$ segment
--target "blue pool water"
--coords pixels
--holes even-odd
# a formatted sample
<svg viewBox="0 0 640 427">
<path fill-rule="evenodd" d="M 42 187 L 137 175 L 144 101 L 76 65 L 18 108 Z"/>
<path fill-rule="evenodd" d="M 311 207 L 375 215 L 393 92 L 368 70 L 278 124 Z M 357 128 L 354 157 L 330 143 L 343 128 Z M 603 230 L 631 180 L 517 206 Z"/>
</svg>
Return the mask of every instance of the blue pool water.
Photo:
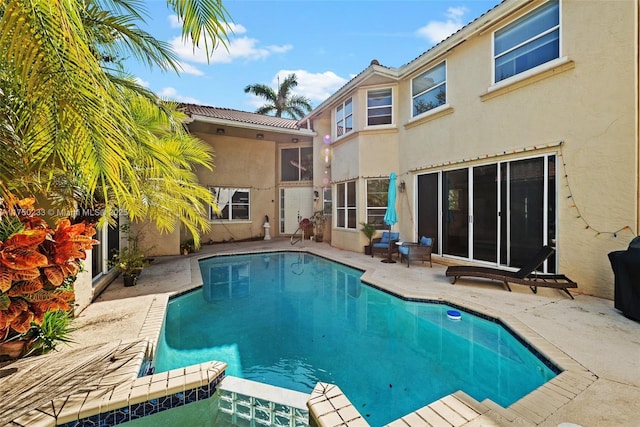
<svg viewBox="0 0 640 427">
<path fill-rule="evenodd" d="M 171 300 L 156 355 L 156 371 L 160 372 L 210 360 L 228 362 L 227 374 L 309 393 L 318 381 L 336 383 L 372 426 L 383 425 L 455 391 L 462 390 L 480 401 L 489 398 L 501 405 L 507 406 L 555 376 L 554 372 L 499 324 L 443 304 L 406 301 L 361 283 L 361 271 L 310 254 L 281 252 L 265 254 L 213 257 L 200 262 L 204 284 L 202 288 Z M 453 309 L 461 311 L 461 320 L 452 320 L 446 313 Z"/>
</svg>

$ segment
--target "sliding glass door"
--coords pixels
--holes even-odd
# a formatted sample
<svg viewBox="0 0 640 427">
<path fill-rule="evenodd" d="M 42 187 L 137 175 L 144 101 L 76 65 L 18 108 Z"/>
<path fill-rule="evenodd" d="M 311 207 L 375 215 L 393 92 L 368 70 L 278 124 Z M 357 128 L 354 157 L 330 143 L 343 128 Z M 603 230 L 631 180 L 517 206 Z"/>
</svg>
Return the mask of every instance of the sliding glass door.
<svg viewBox="0 0 640 427">
<path fill-rule="evenodd" d="M 463 257 L 469 257 L 469 184 L 468 169 L 461 169 L 443 172 L 443 178 L 442 207 L 443 211 L 442 230 L 443 253 Z"/>
<path fill-rule="evenodd" d="M 472 247 L 473 249 L 473 259 L 497 263 L 498 235 L 498 217 L 497 213 L 498 203 L 497 176 L 497 165 L 493 164 L 472 168 L 473 188 L 472 196 L 473 212 L 471 219 L 471 224 L 473 231 Z"/>
<path fill-rule="evenodd" d="M 419 234 L 435 238 L 434 251 L 444 255 L 520 268 L 543 244 L 554 244 L 556 236 L 556 155 L 546 155 L 540 157 L 448 170 L 417 176 L 417 226 Z M 551 259 L 546 266 L 546 271 L 555 272 L 555 260 Z"/>
</svg>

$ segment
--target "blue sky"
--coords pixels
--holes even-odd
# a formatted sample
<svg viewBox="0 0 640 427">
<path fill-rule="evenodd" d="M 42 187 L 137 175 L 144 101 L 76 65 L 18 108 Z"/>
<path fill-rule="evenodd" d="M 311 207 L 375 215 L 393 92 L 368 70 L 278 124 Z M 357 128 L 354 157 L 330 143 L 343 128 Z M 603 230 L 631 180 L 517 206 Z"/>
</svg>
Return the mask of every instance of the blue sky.
<svg viewBox="0 0 640 427">
<path fill-rule="evenodd" d="M 412 60 L 432 46 L 496 5 L 501 0 L 376 0 L 260 0 L 229 0 L 224 3 L 232 20 L 227 51 L 219 47 L 208 64 L 203 50 L 195 50 L 181 41 L 179 23 L 166 6 L 166 0 L 145 0 L 149 15 L 145 29 L 158 39 L 170 43 L 179 56 L 183 69 L 180 75 L 155 69 L 151 70 L 139 64 L 128 64 L 128 70 L 145 86 L 164 98 L 181 101 L 253 112 L 263 101 L 243 92 L 247 84 L 263 83 L 276 88 L 278 80 L 295 71 L 299 84 L 295 92 L 308 97 L 315 107 L 371 63 L 376 58 L 382 66 L 398 67 Z"/>
</svg>

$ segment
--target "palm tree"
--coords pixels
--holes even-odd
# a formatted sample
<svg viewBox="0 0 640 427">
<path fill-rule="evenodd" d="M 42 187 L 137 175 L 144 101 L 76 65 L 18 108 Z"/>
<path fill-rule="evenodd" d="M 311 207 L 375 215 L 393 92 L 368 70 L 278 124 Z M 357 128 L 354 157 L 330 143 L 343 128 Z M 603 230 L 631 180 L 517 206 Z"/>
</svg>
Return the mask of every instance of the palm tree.
<svg viewBox="0 0 640 427">
<path fill-rule="evenodd" d="M 0 0 L 0 180 L 8 190 L 26 194 L 58 195 L 53 201 L 71 209 L 100 200 L 107 208 L 115 206 L 127 210 L 132 218 L 152 218 L 161 228 L 170 229 L 169 222 L 178 218 L 189 230 L 206 229 L 206 205 L 213 205 L 212 195 L 204 188 L 197 185 L 192 169 L 196 164 L 210 165 L 211 154 L 198 142 L 184 133 L 174 105 L 162 104 L 154 94 L 137 85 L 122 70 L 119 58 L 130 56 L 164 70 L 179 69 L 178 62 L 170 47 L 139 28 L 143 12 L 138 0 Z M 218 44 L 226 44 L 228 15 L 220 0 L 167 0 L 168 5 L 183 23 L 183 38 L 190 38 L 195 46 L 203 44 L 209 56 Z"/>
<path fill-rule="evenodd" d="M 269 86 L 262 84 L 247 85 L 244 89 L 244 93 L 250 93 L 265 99 L 267 103 L 255 111 L 258 114 L 269 114 L 275 112 L 275 117 L 281 117 L 284 113 L 295 119 L 302 119 L 312 108 L 309 98 L 299 95 L 292 95 L 291 90 L 296 87 L 298 83 L 295 72 L 287 76 L 279 87 L 277 93 Z"/>
</svg>

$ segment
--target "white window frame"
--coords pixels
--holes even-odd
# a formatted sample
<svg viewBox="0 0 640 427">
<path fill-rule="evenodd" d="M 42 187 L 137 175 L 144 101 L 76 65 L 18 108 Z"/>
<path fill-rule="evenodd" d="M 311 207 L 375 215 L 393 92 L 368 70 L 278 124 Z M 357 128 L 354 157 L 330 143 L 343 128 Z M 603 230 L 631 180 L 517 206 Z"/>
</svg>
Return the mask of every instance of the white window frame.
<svg viewBox="0 0 640 427">
<path fill-rule="evenodd" d="M 336 185 L 335 197 L 336 221 L 336 228 L 348 230 L 353 230 L 357 229 L 357 184 L 355 180 L 338 183 Z M 349 205 L 349 187 L 352 187 L 354 192 L 353 199 L 354 200 L 353 205 Z M 355 216 L 356 220 L 350 228 L 349 224 L 349 215 L 351 212 Z M 340 187 L 344 187 L 344 199 L 339 200 Z M 341 226 L 341 219 L 343 224 Z"/>
<path fill-rule="evenodd" d="M 222 187 L 212 186 L 208 188 L 216 198 L 216 204 L 221 213 L 225 206 L 229 205 L 228 214 L 229 212 L 229 218 L 223 217 L 218 217 L 217 215 L 211 207 L 209 207 L 209 221 L 228 221 L 243 222 L 250 221 L 251 217 L 251 193 L 250 188 L 244 187 Z M 233 218 L 233 206 L 247 206 L 248 218 Z M 233 203 L 233 194 L 238 191 L 246 192 L 249 200 L 245 203 Z M 220 193 L 216 190 L 227 190 L 232 196 L 225 200 L 221 197 L 219 200 Z"/>
<path fill-rule="evenodd" d="M 557 60 L 562 57 L 561 4 L 560 0 L 552 0 L 527 13 L 516 20 L 493 32 L 492 37 L 492 78 L 493 84 L 495 84 L 511 79 L 528 71 L 544 65 L 552 61 Z M 545 62 L 515 73 L 507 77 L 497 80 L 496 71 L 496 62 L 502 57 L 516 50 L 531 44 L 545 36 L 558 30 L 558 56 Z M 539 33 L 522 42 L 503 51 L 496 55 L 496 40 L 504 30 L 525 26 L 529 24 L 531 19 L 535 18 L 542 10 L 554 3 L 557 4 L 558 12 L 558 24 Z"/>
<path fill-rule="evenodd" d="M 366 222 L 374 224 L 377 230 L 385 230 L 389 228 L 384 222 L 384 216 L 386 212 L 387 208 L 387 201 L 386 197 L 388 193 L 389 178 L 377 178 L 373 179 L 366 179 Z M 373 181 L 386 181 L 387 185 L 387 189 L 383 192 L 379 193 L 384 196 L 384 203 L 380 206 L 369 206 L 370 187 L 370 183 Z M 373 215 L 375 211 L 375 217 L 379 217 L 382 219 L 380 222 L 372 221 L 370 220 Z"/>
<path fill-rule="evenodd" d="M 419 117 L 447 104 L 448 99 L 447 88 L 447 61 L 446 60 L 437 64 L 415 77 L 411 79 L 411 108 L 412 118 Z M 419 112 L 414 112 L 416 100 L 427 93 L 441 90 L 444 86 L 445 101 L 426 110 Z M 430 87 L 418 93 L 414 94 L 414 84 L 416 80 L 432 72 L 443 65 L 444 69 L 444 79 Z"/>
<path fill-rule="evenodd" d="M 351 96 L 335 108 L 335 117 L 334 124 L 335 128 L 334 133 L 336 139 L 343 137 L 353 132 L 354 116 L 354 106 L 353 99 Z M 349 118 L 351 119 L 351 129 L 346 132 L 346 123 Z M 346 114 L 347 106 L 350 106 L 351 110 L 349 114 Z M 341 126 L 343 129 L 342 133 L 340 133 Z M 338 124 L 342 123 L 342 126 Z"/>
<path fill-rule="evenodd" d="M 332 191 L 331 187 L 324 187 L 322 190 L 323 207 L 322 211 L 324 216 L 331 216 L 332 214 L 332 208 L 333 204 L 332 199 Z"/>
<path fill-rule="evenodd" d="M 366 104 L 367 112 L 366 117 L 367 123 L 367 127 L 376 127 L 394 125 L 393 110 L 393 97 L 394 95 L 392 87 L 384 87 L 382 88 L 376 88 L 368 89 L 366 97 L 367 101 L 367 106 Z M 371 106 L 369 105 L 370 95 L 375 92 L 389 92 L 390 104 Z M 389 116 L 389 123 L 382 123 L 374 124 L 370 123 L 370 119 L 373 117 L 379 118 L 380 117 L 386 117 Z M 391 109 L 390 110 L 389 114 L 381 114 L 372 116 L 372 112 L 376 110 L 382 110 L 387 108 Z"/>
</svg>

